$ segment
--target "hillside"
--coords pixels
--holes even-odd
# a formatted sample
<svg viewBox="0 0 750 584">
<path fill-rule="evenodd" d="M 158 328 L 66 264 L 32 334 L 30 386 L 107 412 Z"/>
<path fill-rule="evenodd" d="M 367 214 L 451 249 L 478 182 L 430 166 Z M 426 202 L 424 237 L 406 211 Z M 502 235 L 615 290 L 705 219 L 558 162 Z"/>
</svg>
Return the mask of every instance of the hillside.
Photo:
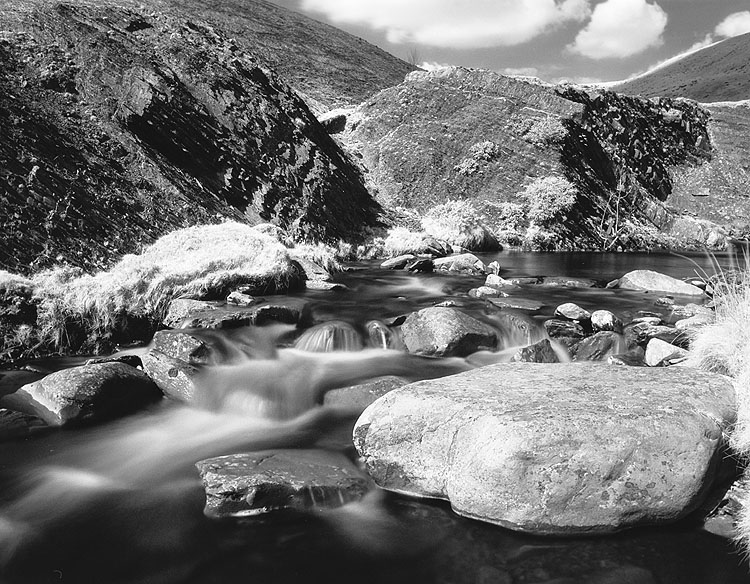
<svg viewBox="0 0 750 584">
<path fill-rule="evenodd" d="M 213 26 L 188 16 L 146 8 L 121 8 L 78 2 L 74 3 L 15 3 L 2 13 L 0 45 L 0 269 L 27 272 L 62 261 L 89 269 L 98 268 L 177 227 L 229 218 L 275 222 L 299 240 L 358 240 L 365 226 L 376 224 L 379 208 L 366 191 L 359 171 L 323 129 L 303 101 L 259 60 Z"/>
<path fill-rule="evenodd" d="M 288 10 L 263 0 L 151 0 L 147 3 L 136 0 L 75 0 L 72 4 L 103 8 L 107 6 L 125 8 L 135 11 L 149 9 L 188 20 L 192 19 L 210 24 L 235 43 L 236 47 L 255 56 L 261 64 L 273 70 L 304 98 L 310 107 L 320 112 L 337 107 L 356 104 L 378 91 L 401 82 L 414 67 L 362 39 L 293 11 Z M 50 0 L 1 0 L 0 23 L 13 23 L 36 6 L 50 5 Z"/>
<path fill-rule="evenodd" d="M 647 97 L 661 96 L 670 97 L 683 97 L 705 102 L 737 101 L 750 99 L 750 32 L 743 35 L 727 39 L 689 55 L 637 78 L 610 86 L 609 89 L 626 94 Z"/>
<path fill-rule="evenodd" d="M 747 150 L 741 146 L 744 129 L 737 125 L 735 135 L 717 122 L 712 124 L 709 111 L 688 100 L 663 98 L 646 100 L 604 91 L 532 83 L 486 71 L 448 68 L 428 73 L 414 72 L 400 85 L 384 90 L 349 113 L 345 130 L 338 136 L 367 169 L 368 184 L 383 205 L 422 212 L 454 198 L 472 201 L 494 230 L 533 234 L 533 246 L 545 249 L 638 249 L 673 243 L 680 245 L 720 244 L 722 231 L 704 220 L 715 219 L 741 232 L 750 217 L 750 205 L 737 202 L 726 216 L 709 212 L 714 199 L 736 200 L 746 192 L 747 173 L 734 163 Z M 712 192 L 704 209 L 696 205 L 690 192 L 696 185 L 689 177 L 701 172 L 710 184 L 722 184 L 721 194 Z"/>
</svg>

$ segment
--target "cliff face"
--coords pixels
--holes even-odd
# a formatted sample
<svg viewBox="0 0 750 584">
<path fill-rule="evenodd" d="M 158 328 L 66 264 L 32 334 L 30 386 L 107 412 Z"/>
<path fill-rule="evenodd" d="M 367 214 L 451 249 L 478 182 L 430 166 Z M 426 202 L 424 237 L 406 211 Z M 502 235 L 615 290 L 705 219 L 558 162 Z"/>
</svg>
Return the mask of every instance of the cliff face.
<svg viewBox="0 0 750 584">
<path fill-rule="evenodd" d="M 275 222 L 299 240 L 357 240 L 366 226 L 376 224 L 379 208 L 366 191 L 358 170 L 319 124 L 302 99 L 254 57 L 209 24 L 151 10 L 58 3 L 6 13 L 0 53 L 0 267 L 20 272 L 62 261 L 95 269 L 176 227 L 226 218 Z"/>
<path fill-rule="evenodd" d="M 712 142 L 710 112 L 691 101 L 665 98 L 646 100 L 599 90 L 588 91 L 570 86 L 555 87 L 502 76 L 491 72 L 451 68 L 428 73 L 411 73 L 401 85 L 382 91 L 348 114 L 348 123 L 340 138 L 368 169 L 368 181 L 382 203 L 422 211 L 450 199 L 470 199 L 486 214 L 490 227 L 501 228 L 508 215 L 508 203 L 528 204 L 529 193 L 547 177 L 559 177 L 575 187 L 575 202 L 546 225 L 557 248 L 612 249 L 616 247 L 635 248 L 647 246 L 644 236 L 655 232 L 670 233 L 676 219 L 686 210 L 701 218 L 711 218 L 694 207 L 680 206 L 686 174 L 702 168 L 713 177 L 710 162 L 722 153 Z M 741 184 L 735 182 L 726 185 L 727 195 L 741 191 Z"/>
</svg>

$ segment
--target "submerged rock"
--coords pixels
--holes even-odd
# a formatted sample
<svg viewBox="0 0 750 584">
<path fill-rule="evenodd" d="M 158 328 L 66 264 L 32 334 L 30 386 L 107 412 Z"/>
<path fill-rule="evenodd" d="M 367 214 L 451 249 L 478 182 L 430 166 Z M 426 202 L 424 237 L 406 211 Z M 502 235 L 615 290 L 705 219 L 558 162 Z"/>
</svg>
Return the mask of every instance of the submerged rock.
<svg viewBox="0 0 750 584">
<path fill-rule="evenodd" d="M 498 338 L 495 330 L 478 320 L 454 308 L 431 307 L 408 315 L 401 328 L 404 345 L 409 352 L 422 355 L 435 356 L 465 356 L 481 349 L 494 349 L 498 343 Z"/>
<path fill-rule="evenodd" d="M 361 414 L 354 431 L 354 441 L 369 473 L 381 487 L 401 493 L 449 500 L 456 513 L 513 529 L 537 534 L 568 534 L 615 531 L 630 526 L 676 522 L 699 506 L 710 488 L 722 450 L 724 432 L 734 423 L 736 402 L 733 386 L 725 377 L 686 368 L 669 369 L 625 368 L 594 364 L 515 364 L 492 365 L 438 380 L 415 383 L 386 394 Z"/>
<path fill-rule="evenodd" d="M 688 296 L 704 296 L 704 291 L 693 285 L 664 274 L 650 270 L 634 270 L 621 277 L 618 284 L 619 288 L 624 289 L 652 291 L 670 294 L 676 294 Z"/>
<path fill-rule="evenodd" d="M 408 384 L 403 379 L 395 376 L 385 376 L 374 379 L 362 384 L 331 390 L 326 393 L 323 401 L 324 405 L 340 408 L 344 408 L 348 410 L 361 412 L 372 403 L 387 393 L 397 388 Z"/>
<path fill-rule="evenodd" d="M 41 418 L 15 411 L 0 408 L 0 441 L 5 440 L 25 437 L 48 426 Z"/>
<path fill-rule="evenodd" d="M 38 381 L 25 385 L 14 393 L 0 399 L 0 406 L 37 416 L 52 426 L 102 420 L 130 413 L 161 397 L 159 389 L 147 375 L 135 368 L 121 363 L 104 363 L 75 367 L 50 374 Z"/>
<path fill-rule="evenodd" d="M 342 454 L 323 450 L 278 450 L 243 454 L 236 454 L 207 459 L 197 463 L 206 492 L 206 504 L 204 512 L 208 517 L 251 516 L 282 509 L 307 510 L 339 507 L 347 503 L 360 500 L 372 487 L 370 479 Z"/>
</svg>

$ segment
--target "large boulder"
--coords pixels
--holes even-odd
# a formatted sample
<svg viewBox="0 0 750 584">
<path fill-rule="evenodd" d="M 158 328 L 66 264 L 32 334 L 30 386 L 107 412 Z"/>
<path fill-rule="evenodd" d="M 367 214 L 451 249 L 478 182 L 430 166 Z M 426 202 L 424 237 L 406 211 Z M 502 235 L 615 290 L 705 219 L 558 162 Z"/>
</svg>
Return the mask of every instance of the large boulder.
<svg viewBox="0 0 750 584">
<path fill-rule="evenodd" d="M 478 320 L 456 309 L 447 307 L 431 307 L 409 314 L 401 327 L 403 342 L 409 352 L 422 355 L 435 356 L 465 356 L 481 349 L 494 349 L 498 343 L 498 337 L 495 330 Z"/>
<path fill-rule="evenodd" d="M 481 275 L 485 273 L 486 269 L 485 265 L 476 255 L 469 253 L 463 253 L 465 254 L 453 255 L 441 258 L 436 258 L 433 262 L 434 270 L 440 272 L 444 271 L 475 275 Z"/>
<path fill-rule="evenodd" d="M 75 367 L 50 374 L 38 381 L 25 385 L 12 394 L 0 399 L 0 406 L 37 416 L 50 425 L 55 426 L 106 419 L 131 412 L 161 397 L 159 389 L 147 375 L 135 368 L 122 363 L 111 362 Z"/>
<path fill-rule="evenodd" d="M 544 534 L 567 534 L 614 531 L 631 526 L 677 521 L 698 507 L 711 487 L 722 450 L 724 433 L 735 420 L 735 392 L 728 378 L 686 368 L 670 369 L 624 368 L 598 364 L 513 364 L 492 365 L 438 380 L 414 383 L 386 394 L 363 412 L 354 429 L 354 442 L 369 473 L 382 488 L 402 493 L 449 500 L 457 513 L 520 531 Z"/>
<path fill-rule="evenodd" d="M 664 274 L 650 270 L 635 270 L 626 274 L 620 278 L 618 284 L 619 288 L 624 289 L 652 291 L 688 296 L 704 296 L 704 291 L 693 285 Z"/>
<path fill-rule="evenodd" d="M 322 450 L 278 450 L 222 456 L 204 460 L 197 463 L 206 492 L 205 514 L 212 517 L 257 515 L 280 509 L 304 510 L 337 507 L 362 498 L 372 487 L 371 480 L 341 453 Z"/>
</svg>

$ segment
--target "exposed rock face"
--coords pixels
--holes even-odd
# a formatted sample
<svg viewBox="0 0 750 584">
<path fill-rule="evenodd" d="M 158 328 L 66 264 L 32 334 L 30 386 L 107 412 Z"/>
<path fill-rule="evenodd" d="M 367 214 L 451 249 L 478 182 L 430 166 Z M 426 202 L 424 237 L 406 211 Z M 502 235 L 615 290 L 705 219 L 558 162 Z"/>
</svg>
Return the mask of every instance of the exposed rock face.
<svg viewBox="0 0 750 584">
<path fill-rule="evenodd" d="M 447 499 L 457 513 L 526 532 L 566 534 L 616 530 L 635 525 L 666 523 L 680 519 L 699 506 L 711 486 L 723 443 L 723 434 L 733 422 L 736 404 L 733 386 L 727 378 L 685 368 L 660 369 L 628 368 L 589 364 L 504 364 L 485 367 L 443 379 L 412 384 L 386 394 L 361 414 L 354 431 L 355 445 L 375 481 L 386 489 L 420 496 Z"/>
<path fill-rule="evenodd" d="M 378 206 L 367 193 L 358 170 L 322 128 L 303 101 L 273 73 L 216 28 L 200 21 L 143 8 L 96 7 L 88 4 L 41 4 L 38 9 L 21 3 L 7 19 L 0 20 L 4 31 L 0 46 L 0 216 L 0 266 L 20 272 L 62 260 L 87 268 L 102 267 L 114 256 L 134 250 L 138 245 L 184 224 L 215 221 L 217 216 L 277 223 L 298 239 L 317 240 L 357 239 L 363 227 L 377 223 Z"/>
<path fill-rule="evenodd" d="M 127 364 L 109 363 L 87 365 L 55 372 L 36 382 L 27 385 L 0 400 L 1 406 L 37 416 L 50 425 L 56 426 L 104 419 L 131 412 L 160 397 L 160 391 L 150 378 L 142 372 Z"/>
<path fill-rule="evenodd" d="M 455 308 L 432 307 L 409 314 L 401 327 L 404 344 L 409 352 L 429 356 L 465 356 L 480 349 L 494 349 L 498 343 L 497 333 L 489 326 Z"/>
<path fill-rule="evenodd" d="M 689 172 L 717 175 L 726 171 L 707 164 L 713 156 L 725 155 L 712 149 L 708 111 L 689 101 L 663 98 L 648 100 L 623 96 L 611 92 L 532 83 L 486 71 L 449 68 L 436 71 L 411 73 L 401 85 L 386 89 L 361 105 L 349 118 L 346 131 L 339 135 L 352 151 L 359 152 L 383 203 L 422 211 L 448 200 L 458 198 L 472 200 L 488 218 L 488 226 L 503 231 L 529 227 L 528 219 L 512 226 L 529 202 L 522 195 L 535 180 L 554 176 L 574 185 L 575 195 L 572 207 L 537 220 L 538 233 L 529 237 L 538 248 L 644 248 L 663 240 L 686 206 L 678 203 L 690 187 L 685 180 L 675 184 L 674 177 Z M 722 183 L 736 197 L 743 191 L 743 182 L 731 179 Z M 742 151 L 739 140 L 723 145 L 728 153 Z M 739 214 L 746 219 L 750 216 L 749 205 Z M 729 216 L 726 222 L 736 223 L 739 218 Z M 539 199 L 536 204 L 544 210 L 545 203 Z"/>
<path fill-rule="evenodd" d="M 360 500 L 371 488 L 371 481 L 356 468 L 343 454 L 321 450 L 281 450 L 223 456 L 197 462 L 206 491 L 206 501 L 205 514 L 213 517 L 255 515 L 281 509 L 305 510 L 338 507 L 349 502 Z"/>
</svg>

